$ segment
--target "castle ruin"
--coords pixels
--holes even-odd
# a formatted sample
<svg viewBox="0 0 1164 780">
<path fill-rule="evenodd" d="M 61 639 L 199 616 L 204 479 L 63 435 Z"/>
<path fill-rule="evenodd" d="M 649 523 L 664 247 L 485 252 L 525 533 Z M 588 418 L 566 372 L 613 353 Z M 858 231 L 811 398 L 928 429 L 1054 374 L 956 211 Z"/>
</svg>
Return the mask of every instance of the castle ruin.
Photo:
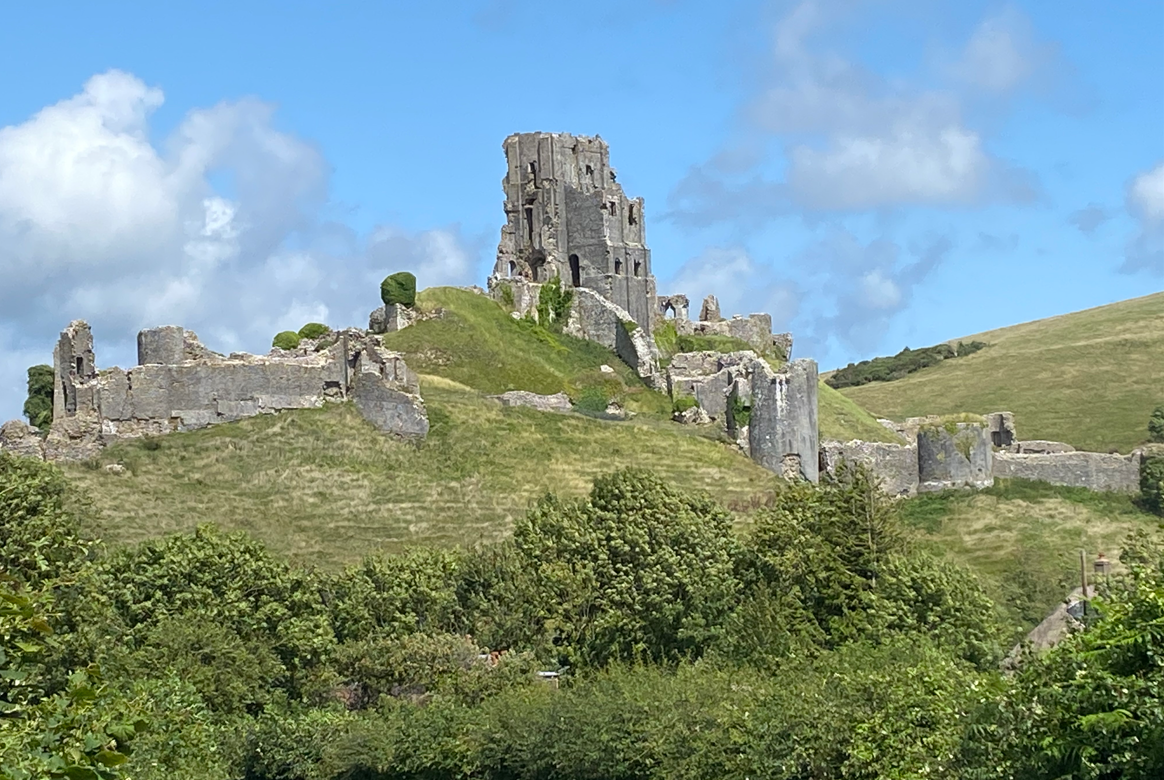
<svg viewBox="0 0 1164 780">
<path fill-rule="evenodd" d="M 608 144 L 599 137 L 576 136 L 563 133 L 517 133 L 506 138 L 503 145 L 508 166 L 504 181 L 506 222 L 502 229 L 493 279 L 520 279 L 541 284 L 556 276 L 567 286 L 591 290 L 627 312 L 632 320 L 650 336 L 656 291 L 649 250 L 646 245 L 644 206 L 642 198 L 627 198 L 610 164 Z"/>
<path fill-rule="evenodd" d="M 204 347 L 193 332 L 174 325 L 144 330 L 138 334 L 138 365 L 127 370 L 116 367 L 98 370 L 90 325 L 78 319 L 63 330 L 54 351 L 54 413 L 51 427 L 43 443 L 27 425 L 6 422 L 0 448 L 53 460 L 78 460 L 93 457 L 106 445 L 120 439 L 162 435 L 289 409 L 318 408 L 331 401 L 352 400 L 365 418 L 383 432 L 406 438 L 423 438 L 428 432 L 427 412 L 419 395 L 418 377 L 408 369 L 400 355 L 384 349 L 377 340 L 356 329 L 337 332 L 315 341 L 305 339 L 295 351 L 274 349 L 267 357 L 238 352 L 223 356 Z"/>
</svg>

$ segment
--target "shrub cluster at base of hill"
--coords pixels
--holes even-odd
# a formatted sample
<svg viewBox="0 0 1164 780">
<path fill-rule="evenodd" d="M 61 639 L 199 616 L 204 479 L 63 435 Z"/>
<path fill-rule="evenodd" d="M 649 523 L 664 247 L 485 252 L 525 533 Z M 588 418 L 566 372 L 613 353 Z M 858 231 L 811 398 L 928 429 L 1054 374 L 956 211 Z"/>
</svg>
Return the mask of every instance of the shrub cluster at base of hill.
<svg viewBox="0 0 1164 780">
<path fill-rule="evenodd" d="M 836 371 L 824 381 L 836 389 L 859 386 L 872 382 L 883 382 L 895 380 L 927 367 L 934 366 L 946 360 L 971 354 L 987 347 L 986 343 L 978 341 L 959 342 L 955 347 L 945 343 L 916 350 L 907 347 L 893 357 L 879 357 L 849 365 Z"/>
<path fill-rule="evenodd" d="M 978 576 L 947 560 L 916 549 L 896 516 L 901 507 L 882 496 L 866 472 L 849 468 L 820 485 L 783 485 L 742 536 L 732 532 L 731 515 L 703 494 L 672 486 L 645 472 L 630 469 L 599 478 L 586 499 L 545 498 L 528 514 L 511 543 L 370 557 L 338 574 L 295 568 L 243 535 L 203 529 L 107 554 L 94 545 L 54 559 L 37 560 L 38 533 L 69 540 L 77 526 L 54 466 L 0 454 L 0 528 L 18 529 L 5 540 L 5 560 L 28 575 L 23 584 L 0 579 L 1 696 L 11 707 L 0 721 L 0 776 L 148 780 L 407 778 L 563 779 L 944 777 L 963 778 L 1159 777 L 1164 768 L 1164 566 L 1160 536 L 1140 534 L 1130 542 L 1084 630 L 1008 677 L 997 673 L 1006 628 Z"/>
</svg>

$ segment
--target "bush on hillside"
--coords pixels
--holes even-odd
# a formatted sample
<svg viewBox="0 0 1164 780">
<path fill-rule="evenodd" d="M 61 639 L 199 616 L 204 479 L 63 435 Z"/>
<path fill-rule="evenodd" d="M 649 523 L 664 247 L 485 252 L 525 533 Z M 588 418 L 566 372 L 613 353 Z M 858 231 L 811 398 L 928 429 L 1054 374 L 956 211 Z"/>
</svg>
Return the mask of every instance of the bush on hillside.
<svg viewBox="0 0 1164 780">
<path fill-rule="evenodd" d="M 892 381 L 927 367 L 936 365 L 943 361 L 971 354 L 985 348 L 988 344 L 978 341 L 958 343 L 956 348 L 944 343 L 930 347 L 914 350 L 907 347 L 893 357 L 879 357 L 849 365 L 833 373 L 826 381 L 831 386 L 837 389 L 862 385 L 876 381 Z"/>
<path fill-rule="evenodd" d="M 606 392 L 601 387 L 587 387 L 582 390 L 575 402 L 576 408 L 581 411 L 595 413 L 600 413 L 605 411 L 609 404 L 610 400 Z"/>
<path fill-rule="evenodd" d="M 284 350 L 294 350 L 299 346 L 301 339 L 299 334 L 293 331 L 284 331 L 277 334 L 272 341 L 272 347 Z"/>
<path fill-rule="evenodd" d="M 1164 443 L 1164 404 L 1156 407 L 1149 418 L 1148 427 L 1150 441 L 1157 443 Z M 31 393 L 31 368 L 30 370 L 30 395 Z"/>
<path fill-rule="evenodd" d="M 381 282 L 381 299 L 385 305 L 400 305 L 410 309 L 415 305 L 416 297 L 416 278 L 412 273 L 404 271 L 389 275 Z"/>
<path fill-rule="evenodd" d="M 51 425 L 53 412 L 54 372 L 53 367 L 43 364 L 30 367 L 27 372 L 27 385 L 28 395 L 23 407 L 23 413 L 28 420 L 30 425 L 43 429 Z"/>
<path fill-rule="evenodd" d="M 562 663 L 603 666 L 614 660 L 670 662 L 699 655 L 721 633 L 723 621 L 736 600 L 739 584 L 734 572 L 735 542 L 731 516 L 706 495 L 673 488 L 648 471 L 628 469 L 596 479 L 588 499 L 572 500 L 548 495 L 517 524 L 513 538 L 519 558 L 537 583 L 537 600 L 549 613 L 543 625 L 550 629 Z"/>
<path fill-rule="evenodd" d="M 568 319 L 574 293 L 572 289 L 563 289 L 560 277 L 555 276 L 548 282 L 543 284 L 539 292 L 539 298 L 537 306 L 537 322 L 544 327 L 552 327 L 559 331 Z"/>
<path fill-rule="evenodd" d="M 298 336 L 302 339 L 307 339 L 316 340 L 330 332 L 330 328 L 321 323 L 313 322 L 304 325 L 298 332 Z"/>
<path fill-rule="evenodd" d="M 1143 453 L 1140 465 L 1140 481 L 1141 501 L 1146 509 L 1158 515 L 1164 516 L 1164 448 L 1152 447 Z"/>
</svg>

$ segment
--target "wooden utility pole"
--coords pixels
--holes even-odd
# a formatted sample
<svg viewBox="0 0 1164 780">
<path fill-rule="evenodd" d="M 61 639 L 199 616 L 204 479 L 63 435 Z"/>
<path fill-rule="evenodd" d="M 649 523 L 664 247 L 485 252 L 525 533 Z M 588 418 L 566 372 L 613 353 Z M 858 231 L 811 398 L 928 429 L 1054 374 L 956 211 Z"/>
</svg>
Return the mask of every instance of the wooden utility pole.
<svg viewBox="0 0 1164 780">
<path fill-rule="evenodd" d="M 1084 600 L 1087 600 L 1088 596 L 1088 588 L 1086 568 L 1086 551 L 1081 549 L 1080 552 L 1080 565 L 1082 589 L 1082 595 Z"/>
</svg>

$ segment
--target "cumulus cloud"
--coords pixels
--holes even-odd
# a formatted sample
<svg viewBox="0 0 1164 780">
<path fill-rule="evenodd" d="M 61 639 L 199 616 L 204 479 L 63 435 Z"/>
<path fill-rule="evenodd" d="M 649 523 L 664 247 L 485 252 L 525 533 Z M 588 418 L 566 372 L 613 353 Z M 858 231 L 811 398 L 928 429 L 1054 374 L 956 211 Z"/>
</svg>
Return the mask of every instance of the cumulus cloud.
<svg viewBox="0 0 1164 780">
<path fill-rule="evenodd" d="M 0 130 L 0 340 L 0 419 L 19 412 L 23 365 L 33 353 L 47 363 L 55 333 L 71 319 L 85 318 L 94 326 L 101 364 L 133 362 L 132 339 L 139 328 L 174 322 L 196 329 L 216 348 L 264 351 L 274 331 L 315 319 L 342 325 L 358 323 L 377 302 L 375 274 L 410 267 L 424 284 L 472 282 L 476 276 L 474 256 L 456 226 L 412 234 L 382 226 L 366 241 L 344 226 L 322 223 L 320 213 L 327 200 L 330 169 L 321 152 L 312 144 L 276 128 L 272 106 L 251 98 L 189 111 L 172 135 L 156 145 L 150 138 L 150 116 L 164 101 L 164 94 L 129 73 L 112 71 L 92 77 L 78 94 L 47 107 L 24 122 Z M 341 236 L 341 251 L 329 250 L 333 234 Z M 216 191 L 214 181 L 230 181 L 230 192 Z"/>
<path fill-rule="evenodd" d="M 694 166 L 670 194 L 668 216 L 685 226 L 699 227 L 716 222 L 732 222 L 750 227 L 795 208 L 818 212 L 854 212 L 914 205 L 965 206 L 990 201 L 1028 201 L 1036 198 L 1039 184 L 1032 173 L 1018 169 L 989 153 L 979 132 L 964 122 L 960 94 L 884 77 L 825 47 L 820 38 L 847 14 L 846 7 L 807 0 L 794 7 L 776 26 L 769 70 L 742 113 L 741 133 L 756 145 L 755 137 L 773 139 L 782 149 L 783 181 L 765 178 L 764 172 L 778 165 L 767 159 L 742 172 L 722 164 L 723 152 L 704 165 Z M 996 91 L 1010 90 L 1030 76 L 1032 44 L 1021 15 L 1010 10 L 984 22 L 975 30 L 955 71 L 975 78 L 975 86 Z M 983 71 L 978 60 L 1000 57 Z"/>
<path fill-rule="evenodd" d="M 1054 56 L 1051 47 L 1036 42 L 1029 21 L 1013 7 L 1007 7 L 996 14 L 983 20 L 975 29 L 959 58 L 948 66 L 948 71 L 953 78 L 971 87 L 987 92 L 998 94 L 1010 92 L 1027 82 Z"/>
<path fill-rule="evenodd" d="M 1164 275 L 1164 161 L 1153 168 L 1136 176 L 1128 187 L 1127 204 L 1129 212 L 1138 222 L 1138 233 L 1129 243 L 1121 270 L 1127 273 L 1146 271 L 1155 275 Z"/>
<path fill-rule="evenodd" d="M 1107 210 L 1096 204 L 1092 203 L 1086 207 L 1072 212 L 1068 218 L 1069 223 L 1086 235 L 1090 235 L 1104 223 L 1110 219 L 1111 215 Z"/>
</svg>

